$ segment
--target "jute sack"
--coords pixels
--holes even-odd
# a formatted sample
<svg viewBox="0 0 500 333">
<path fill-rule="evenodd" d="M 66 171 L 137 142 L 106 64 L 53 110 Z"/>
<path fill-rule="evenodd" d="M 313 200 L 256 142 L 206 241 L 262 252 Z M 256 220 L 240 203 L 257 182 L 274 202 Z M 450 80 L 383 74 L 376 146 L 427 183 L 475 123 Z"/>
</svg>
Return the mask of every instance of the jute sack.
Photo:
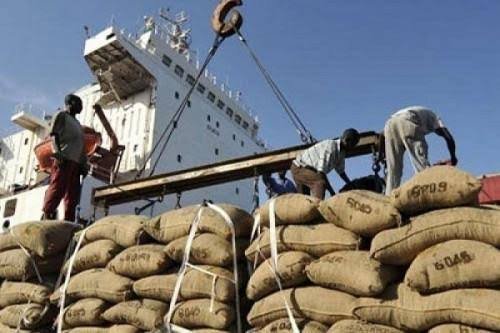
<svg viewBox="0 0 500 333">
<path fill-rule="evenodd" d="M 231 333 L 230 331 L 220 330 L 211 329 L 207 328 L 202 328 L 204 329 L 197 329 L 191 330 L 191 332 L 200 333 Z"/>
<path fill-rule="evenodd" d="M 331 290 L 320 287 L 303 287 L 301 288 L 289 289 L 272 294 L 260 300 L 254 304 L 247 317 L 248 322 L 254 327 L 263 327 L 276 320 L 283 318 L 287 318 L 286 308 L 283 299 L 284 296 L 294 316 L 313 320 L 330 325 L 339 320 L 353 318 L 352 311 L 356 298 L 348 294 L 339 291 Z"/>
<path fill-rule="evenodd" d="M 103 218 L 97 221 L 87 229 L 85 236 L 85 241 L 90 242 L 102 239 L 108 239 L 113 241 L 122 247 L 127 248 L 138 244 L 145 240 L 147 236 L 144 232 L 143 227 L 144 223 L 149 219 L 145 216 L 127 215 L 112 215 Z"/>
<path fill-rule="evenodd" d="M 461 207 L 430 212 L 416 217 L 409 225 L 396 229 L 384 231 L 376 235 L 372 242 L 370 252 L 372 257 L 384 263 L 398 265 L 408 265 L 419 253 L 436 244 L 455 239 L 476 240 L 500 247 L 500 210 L 483 208 Z"/>
<path fill-rule="evenodd" d="M 358 320 L 348 319 L 350 320 L 343 320 L 336 323 L 326 332 L 329 333 L 403 333 L 405 332 L 392 327 L 381 325 L 373 324 Z"/>
<path fill-rule="evenodd" d="M 491 289 L 466 289 L 452 290 L 427 296 L 423 296 L 416 292 L 412 291 L 403 283 L 396 286 L 389 286 L 379 299 L 364 298 L 358 300 L 353 312 L 359 319 L 391 326 L 404 330 L 425 331 L 435 326 L 448 323 L 455 323 L 489 329 L 495 331 L 500 331 L 500 291 Z"/>
<path fill-rule="evenodd" d="M 191 268 L 187 269 L 182 282 L 179 297 L 180 300 L 185 300 L 201 298 L 211 298 L 213 293 L 214 299 L 221 302 L 230 303 L 234 302 L 234 295 L 235 289 L 233 281 L 233 273 L 223 268 L 212 266 L 204 266 L 202 265 L 198 268 L 209 272 L 217 276 L 215 280 L 215 285 L 213 286 L 214 277 L 198 270 Z M 134 293 L 140 297 L 161 300 L 167 302 L 171 300 L 178 276 L 178 274 L 171 274 L 167 275 L 160 275 L 148 277 L 137 281 L 133 284 Z"/>
<path fill-rule="evenodd" d="M 210 299 L 198 299 L 194 300 L 188 300 L 177 305 L 172 318 L 172 323 L 181 327 L 189 329 L 192 328 L 205 327 L 223 330 L 228 328 L 232 323 L 234 321 L 235 315 L 233 306 L 230 306 L 220 302 L 215 301 L 213 305 L 213 311 L 210 313 Z"/>
<path fill-rule="evenodd" d="M 305 272 L 305 267 L 314 259 L 309 255 L 307 253 L 295 251 L 291 251 L 289 252 L 285 252 L 278 255 L 277 276 L 278 276 L 283 288 L 287 288 L 300 285 L 308 280 Z M 273 272 L 271 259 L 268 259 L 257 268 L 250 278 L 247 285 L 246 292 L 247 297 L 251 300 L 257 300 L 279 289 L 275 276 Z"/>
<path fill-rule="evenodd" d="M 214 234 L 205 233 L 195 236 L 193 243 L 192 241 L 190 262 L 194 264 L 199 264 L 219 266 L 227 267 L 233 264 L 233 254 L 232 246 L 230 242 Z M 182 262 L 188 237 L 187 236 L 173 241 L 166 246 L 165 250 L 170 258 L 177 262 Z"/>
<path fill-rule="evenodd" d="M 0 332 L 5 333 L 50 333 L 49 330 L 35 330 L 37 331 L 26 330 L 14 328 L 10 328 L 9 326 L 4 325 L 0 323 Z"/>
<path fill-rule="evenodd" d="M 409 180 L 391 193 L 391 200 L 394 206 L 401 212 L 407 215 L 412 215 L 434 209 L 453 207 L 464 205 L 475 204 L 478 200 L 478 195 L 481 189 L 481 182 L 475 177 L 454 167 L 448 166 L 436 166 L 426 169 L 418 173 Z"/>
<path fill-rule="evenodd" d="M 25 281 L 36 276 L 36 271 L 33 262 L 34 262 L 40 274 L 43 275 L 60 272 L 64 258 L 64 254 L 59 254 L 55 256 L 44 258 L 34 256 L 32 261 L 25 253 L 22 249 L 14 249 L 6 251 L 0 253 L 0 278 L 15 281 Z"/>
<path fill-rule="evenodd" d="M 109 322 L 116 324 L 128 324 L 148 331 L 156 329 L 162 325 L 163 317 L 166 313 L 168 309 L 168 304 L 155 300 L 143 299 L 141 300 L 136 300 L 123 302 L 115 305 L 103 313 L 102 318 Z"/>
<path fill-rule="evenodd" d="M 385 265 L 375 260 L 371 259 L 368 251 L 338 251 L 326 255 L 308 265 L 306 269 L 307 276 L 314 284 L 328 288 L 343 291 L 356 296 L 374 296 L 383 292 L 387 285 L 397 280 L 401 275 L 397 267 Z"/>
<path fill-rule="evenodd" d="M 274 199 L 275 201 L 275 211 L 276 223 L 277 225 L 288 224 L 308 224 L 320 218 L 318 208 L 320 200 L 314 197 L 301 194 L 285 194 Z M 268 201 L 257 210 L 260 215 L 260 224 L 263 226 L 269 226 L 269 207 L 270 201 Z"/>
<path fill-rule="evenodd" d="M 288 318 L 283 318 L 272 322 L 264 327 L 255 331 L 255 333 L 293 333 L 292 326 Z M 328 329 L 328 327 L 316 321 L 311 321 L 297 318 L 295 320 L 298 327 L 301 333 L 325 333 Z"/>
<path fill-rule="evenodd" d="M 54 255 L 65 251 L 72 237 L 74 232 L 81 228 L 79 225 L 72 223 L 57 221 L 38 221 L 34 222 L 29 222 L 14 226 L 11 230 L 15 238 L 22 246 L 40 257 L 45 257 Z"/>
<path fill-rule="evenodd" d="M 197 205 L 195 206 L 190 206 L 170 211 L 155 217 L 145 223 L 144 228 L 149 235 L 159 242 L 167 244 L 174 240 L 188 235 L 192 224 L 201 206 Z M 213 233 L 229 241 L 232 236 L 231 230 L 221 215 L 212 209 L 204 207 L 198 229 L 199 233 Z M 244 237 L 250 234 L 253 222 L 253 217 L 242 209 L 236 206 L 228 204 L 220 204 L 219 206 L 228 214 L 234 225 L 235 233 L 235 237 Z"/>
<path fill-rule="evenodd" d="M 82 327 L 74 328 L 67 330 L 63 331 L 63 333 L 140 333 L 144 331 L 134 326 L 130 325 L 114 325 L 110 327 Z"/>
<path fill-rule="evenodd" d="M 302 226 L 298 225 L 281 226 L 276 228 L 276 237 L 277 247 L 279 252 L 290 251 L 300 251 L 305 252 L 315 257 L 319 257 L 328 253 L 341 250 L 353 250 L 357 249 L 360 241 L 360 237 L 347 230 L 342 229 L 330 223 L 322 223 L 324 224 Z M 270 235 L 269 230 L 265 230 L 250 246 L 245 252 L 247 259 L 252 262 L 256 260 L 260 262 L 270 257 Z"/>
<path fill-rule="evenodd" d="M 491 287 L 500 286 L 500 251 L 491 245 L 476 241 L 460 240 L 454 240 L 438 244 L 426 250 L 417 256 L 407 271 L 405 278 L 405 282 L 410 288 L 418 291 L 422 294 L 426 294 L 458 288 Z"/>
<path fill-rule="evenodd" d="M 13 328 L 19 327 L 22 329 L 35 329 L 44 326 L 54 319 L 54 312 L 50 307 L 38 304 L 33 303 L 29 304 L 21 304 L 8 306 L 0 310 L 0 323 Z"/>
<path fill-rule="evenodd" d="M 398 210 L 393 207 L 388 196 L 369 191 L 363 190 L 353 190 L 338 194 L 322 202 L 319 207 L 319 211 L 325 220 L 345 229 L 352 231 L 357 234 L 367 237 L 372 237 L 379 232 L 396 226 L 401 224 L 401 216 Z"/>
<path fill-rule="evenodd" d="M 48 287 L 38 284 L 30 283 L 16 282 L 4 281 L 0 288 L 0 309 L 6 307 L 10 305 L 30 303 L 44 304 L 48 302 L 51 291 Z"/>
<path fill-rule="evenodd" d="M 105 269 L 92 269 L 79 273 L 71 278 L 66 291 L 67 295 L 72 299 L 97 298 L 113 303 L 123 302 L 129 299 L 132 295 L 132 287 L 133 281 L 130 279 L 116 274 Z"/>
<path fill-rule="evenodd" d="M 78 301 L 66 308 L 64 312 L 63 327 L 64 329 L 72 327 L 87 326 L 100 326 L 106 323 L 101 319 L 101 315 L 111 306 L 108 303 L 100 299 L 92 298 L 87 298 Z"/>
<path fill-rule="evenodd" d="M 494 333 L 494 331 L 486 330 L 472 327 L 458 324 L 443 324 L 445 325 L 440 325 L 435 327 L 430 330 L 429 329 L 429 333 Z"/>
<path fill-rule="evenodd" d="M 123 250 L 123 248 L 111 240 L 105 239 L 95 241 L 86 245 L 79 250 L 75 257 L 72 269 L 72 274 L 95 268 L 104 268 L 117 254 Z M 65 266 L 65 270 L 67 270 L 68 261 Z"/>
<path fill-rule="evenodd" d="M 0 252 L 3 251 L 17 248 L 19 247 L 13 236 L 8 232 L 2 232 L 4 233 L 0 233 Z"/>
<path fill-rule="evenodd" d="M 125 250 L 112 259 L 107 266 L 109 270 L 115 273 L 132 278 L 137 279 L 164 272 L 172 263 L 164 249 L 166 248 L 162 245 L 148 244 L 150 245 L 139 245 L 131 247 Z"/>
</svg>

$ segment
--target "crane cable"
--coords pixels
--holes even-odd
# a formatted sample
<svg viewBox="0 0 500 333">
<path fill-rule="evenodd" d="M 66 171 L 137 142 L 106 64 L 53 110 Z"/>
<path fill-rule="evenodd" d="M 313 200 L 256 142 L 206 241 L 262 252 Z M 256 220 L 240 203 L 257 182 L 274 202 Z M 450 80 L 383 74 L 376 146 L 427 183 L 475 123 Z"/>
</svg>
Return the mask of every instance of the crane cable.
<svg viewBox="0 0 500 333">
<path fill-rule="evenodd" d="M 301 139 L 305 143 L 313 143 L 317 142 L 317 141 L 301 120 L 297 113 L 288 101 L 278 86 L 264 66 L 248 43 L 247 39 L 244 37 L 239 29 L 235 28 L 236 33 L 239 39 L 247 50 L 251 57 L 254 61 L 264 77 L 266 81 L 282 106 L 284 110 L 287 114 L 290 120 L 296 129 Z"/>
<path fill-rule="evenodd" d="M 149 174 L 149 177 L 153 175 L 160 160 L 174 132 L 178 125 L 178 123 L 188 104 L 190 98 L 196 86 L 205 70 L 215 55 L 220 45 L 226 39 L 217 34 L 205 60 L 188 92 L 184 98 L 162 133 L 156 142 L 153 148 L 149 153 L 142 166 L 138 171 L 135 177 L 137 179 L 142 176 L 148 163 L 151 159 L 165 137 L 166 135 L 166 138 L 154 163 Z"/>
</svg>

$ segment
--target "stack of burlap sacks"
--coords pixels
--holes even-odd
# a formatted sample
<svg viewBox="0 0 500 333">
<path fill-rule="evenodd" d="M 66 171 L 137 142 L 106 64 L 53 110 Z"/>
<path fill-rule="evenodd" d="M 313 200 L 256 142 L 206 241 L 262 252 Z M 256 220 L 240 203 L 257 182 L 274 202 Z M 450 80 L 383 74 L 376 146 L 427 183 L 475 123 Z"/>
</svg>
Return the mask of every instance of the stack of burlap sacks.
<svg viewBox="0 0 500 333">
<path fill-rule="evenodd" d="M 246 252 L 248 260 L 257 266 L 247 287 L 247 295 L 255 302 L 247 318 L 257 332 L 293 332 L 285 304 L 289 306 L 300 332 L 385 332 L 389 333 L 432 330 L 431 333 L 500 331 L 500 292 L 493 289 L 469 289 L 500 286 L 499 254 L 495 246 L 500 246 L 500 210 L 488 207 L 455 207 L 476 204 L 480 185 L 475 178 L 455 168 L 441 166 L 428 169 L 417 175 L 389 197 L 370 192 L 356 190 L 340 194 L 322 202 L 300 195 L 286 195 L 275 199 L 277 258 L 277 274 L 273 273 L 270 255 L 269 206 L 269 202 L 259 210 L 263 231 Z M 279 291 L 276 275 L 284 290 Z"/>
<path fill-rule="evenodd" d="M 3 280 L 0 289 L 0 332 L 4 333 L 15 332 L 45 332 L 52 328 L 57 309 L 49 304 L 49 298 L 57 281 L 64 259 L 67 247 L 74 233 L 79 228 L 75 224 L 58 221 L 37 221 L 22 224 L 14 227 L 10 230 L 0 235 L 0 280 Z"/>
<path fill-rule="evenodd" d="M 152 219 L 139 216 L 109 216 L 96 222 L 81 236 L 85 245 L 78 250 L 71 266 L 71 277 L 65 289 L 66 305 L 63 318 L 63 327 L 67 333 L 132 333 L 157 330 L 164 327 L 164 318 L 168 311 L 178 276 L 179 267 L 182 262 L 189 230 L 201 206 L 192 206 L 168 212 Z M 231 241 L 231 230 L 222 217 L 205 206 L 202 211 L 198 232 L 191 246 L 190 264 L 199 264 L 199 270 L 189 266 L 182 282 L 178 299 L 171 317 L 171 323 L 184 328 L 202 332 L 206 329 L 225 330 L 235 323 L 235 287 L 233 275 L 233 259 Z M 234 222 L 236 235 L 245 238 L 244 243 L 236 242 L 243 248 L 248 246 L 248 236 L 252 223 L 252 216 L 232 205 L 220 205 Z"/>
</svg>

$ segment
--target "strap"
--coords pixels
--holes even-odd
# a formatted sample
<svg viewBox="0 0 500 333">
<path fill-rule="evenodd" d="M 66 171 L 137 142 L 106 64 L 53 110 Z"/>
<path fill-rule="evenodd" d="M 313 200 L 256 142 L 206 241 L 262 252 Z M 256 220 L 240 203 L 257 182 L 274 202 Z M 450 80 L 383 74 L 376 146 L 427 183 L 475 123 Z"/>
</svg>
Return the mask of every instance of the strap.
<svg viewBox="0 0 500 333">
<path fill-rule="evenodd" d="M 17 237 L 14 233 L 14 232 L 13 228 L 10 228 L 9 231 L 17 245 L 19 246 L 24 253 L 29 259 L 32 266 L 36 274 L 38 280 L 41 285 L 43 282 L 40 272 L 35 261 L 29 252 L 19 241 Z"/>
</svg>

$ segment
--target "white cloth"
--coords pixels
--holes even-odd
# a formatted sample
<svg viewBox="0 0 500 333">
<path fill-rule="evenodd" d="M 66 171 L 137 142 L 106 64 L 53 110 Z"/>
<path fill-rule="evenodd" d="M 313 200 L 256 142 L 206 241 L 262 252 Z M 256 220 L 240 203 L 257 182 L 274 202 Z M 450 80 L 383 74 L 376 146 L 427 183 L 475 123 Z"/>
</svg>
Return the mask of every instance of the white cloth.
<svg viewBox="0 0 500 333">
<path fill-rule="evenodd" d="M 430 166 L 428 159 L 428 146 L 425 137 L 428 134 L 434 132 L 438 129 L 444 127 L 443 122 L 434 112 L 427 108 L 419 106 L 414 106 L 400 110 L 390 117 L 386 123 L 384 128 L 386 159 L 387 165 L 386 194 L 389 195 L 393 189 L 399 187 L 401 181 L 403 170 L 403 159 L 405 150 L 409 152 L 415 173 L 421 171 Z"/>
<path fill-rule="evenodd" d="M 340 145 L 340 139 L 332 140 L 334 139 L 328 139 L 317 143 L 304 151 L 296 158 L 295 163 L 299 166 L 308 166 L 326 174 L 327 174 L 334 169 L 339 173 L 345 172 L 345 151 L 341 150 Z"/>
</svg>

